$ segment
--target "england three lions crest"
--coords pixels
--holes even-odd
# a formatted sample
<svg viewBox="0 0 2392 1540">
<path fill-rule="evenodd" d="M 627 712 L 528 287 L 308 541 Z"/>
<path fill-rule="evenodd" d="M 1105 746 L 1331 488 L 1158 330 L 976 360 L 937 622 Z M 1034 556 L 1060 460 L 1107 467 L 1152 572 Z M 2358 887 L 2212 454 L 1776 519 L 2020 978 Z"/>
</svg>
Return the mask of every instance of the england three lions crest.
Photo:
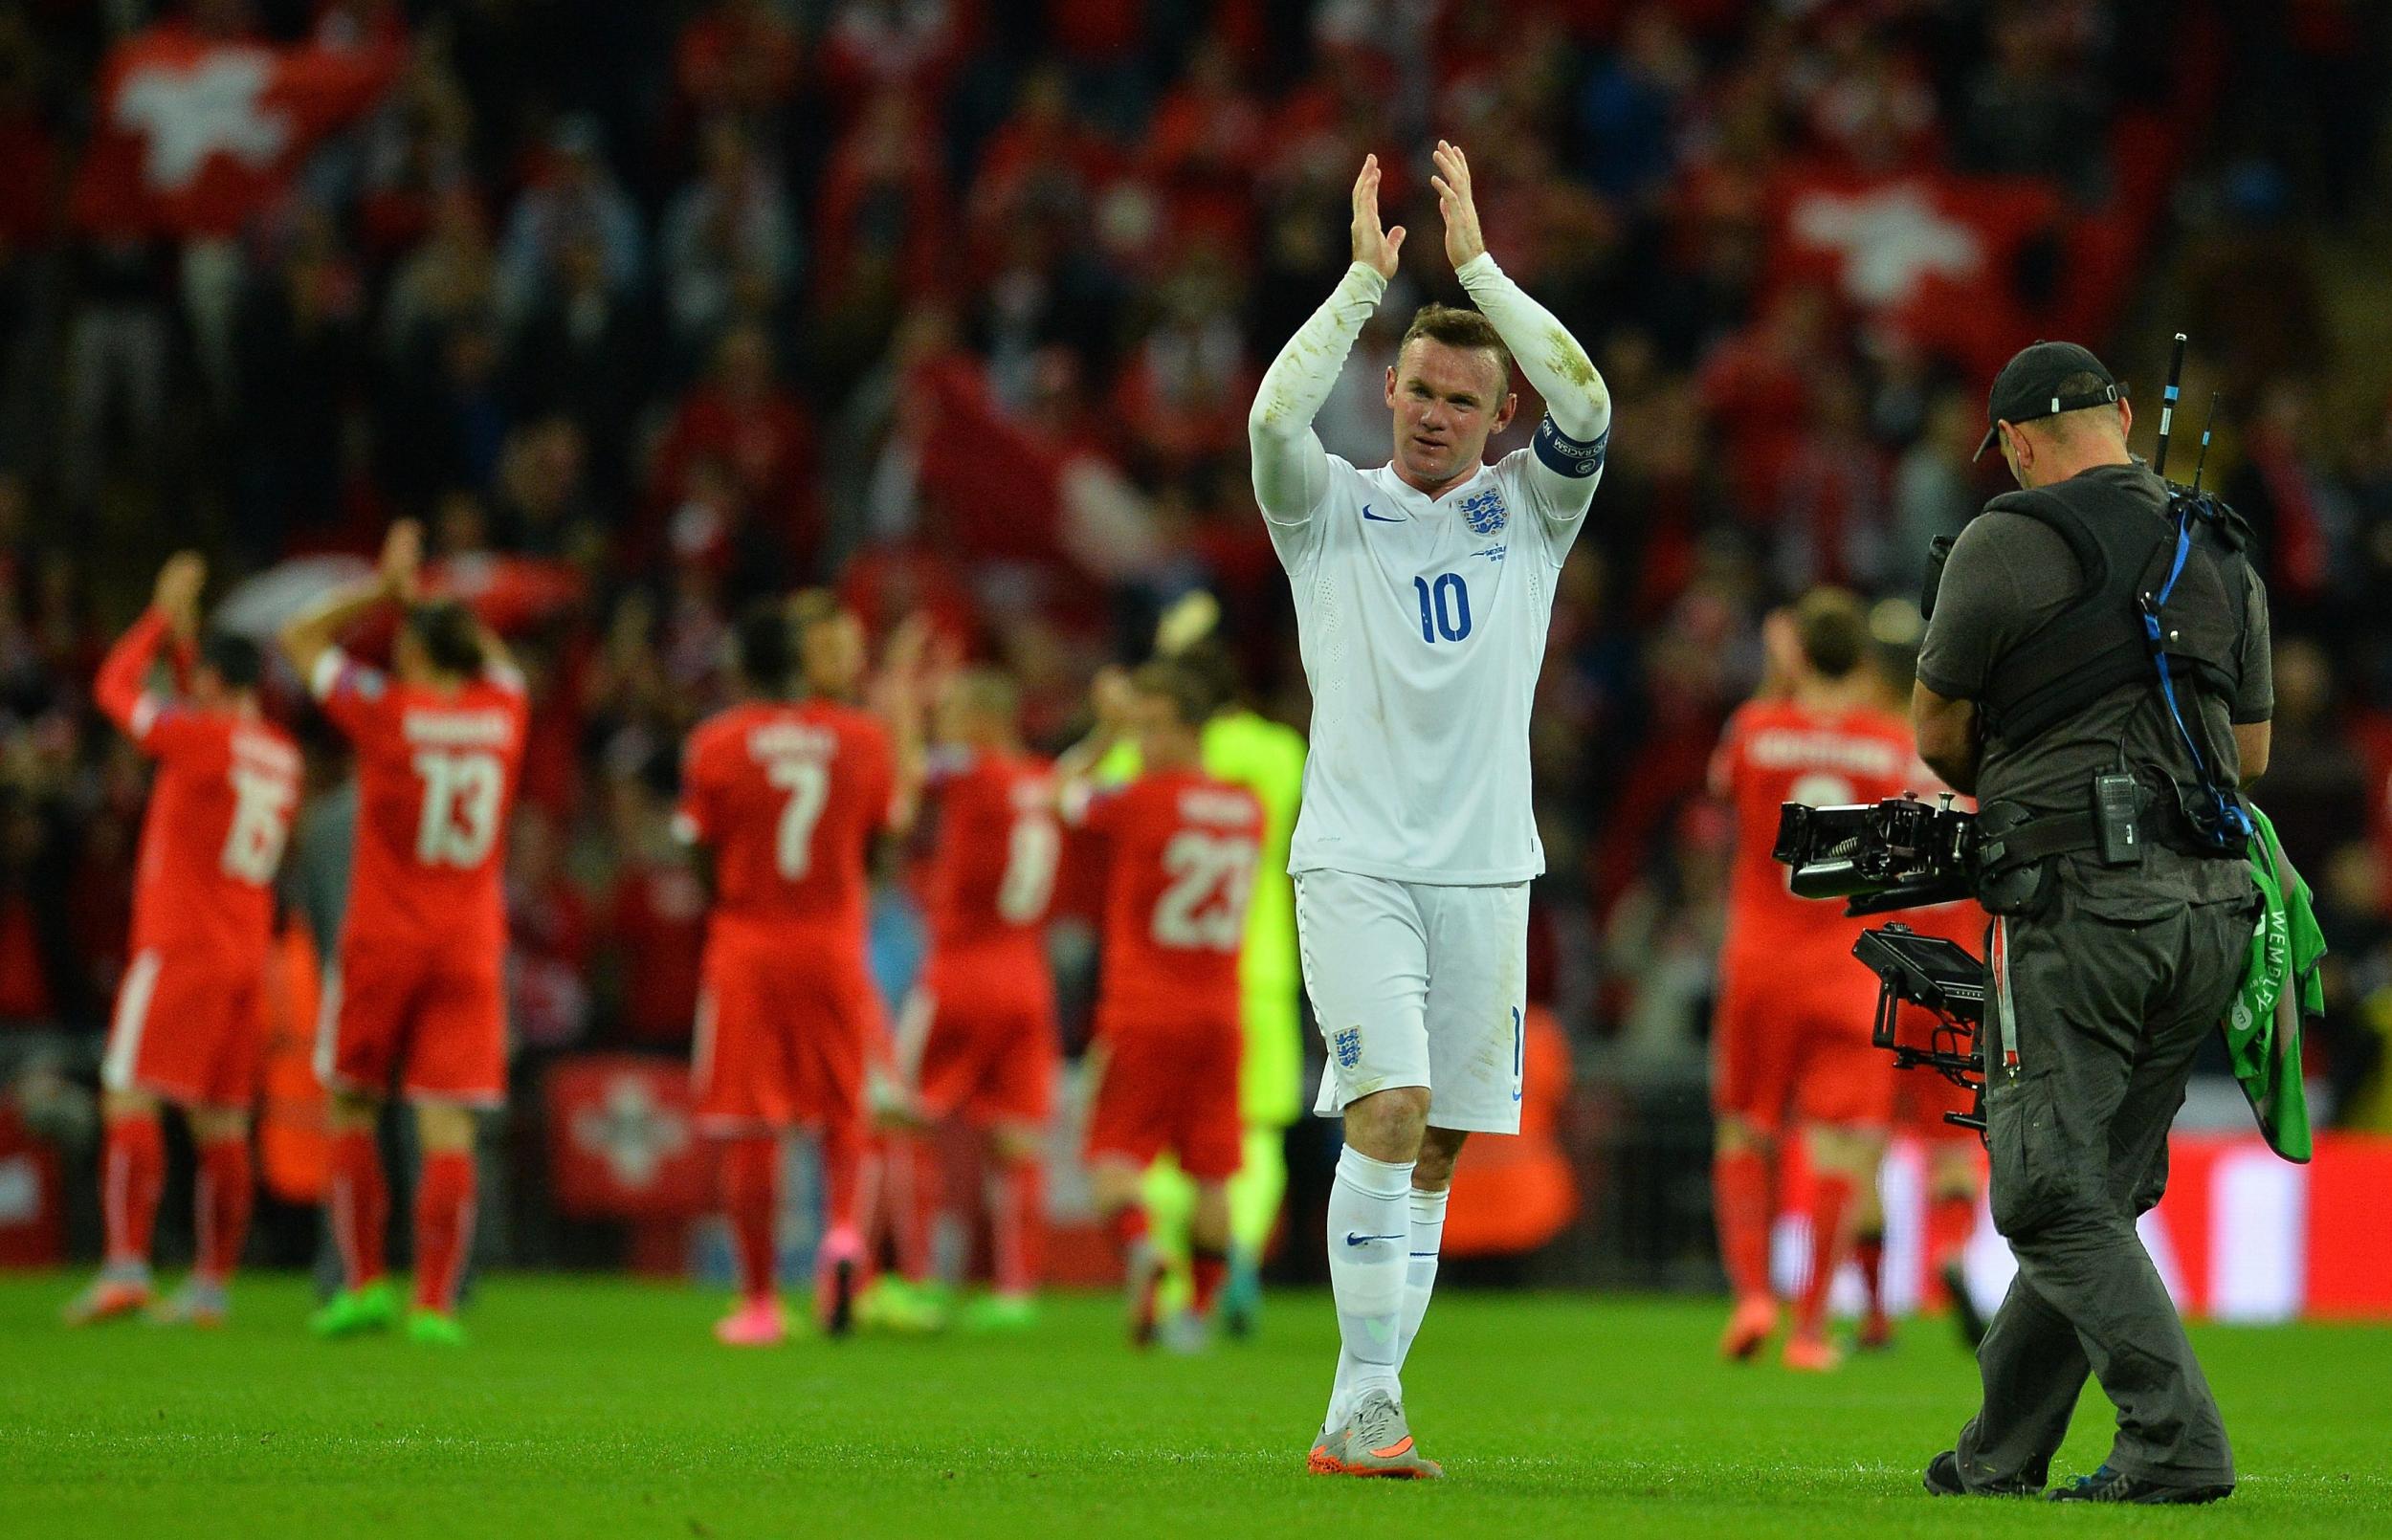
<svg viewBox="0 0 2392 1540">
<path fill-rule="evenodd" d="M 1463 498 L 1458 506 L 1468 527 L 1476 535 L 1491 536 L 1504 529 L 1508 522 L 1508 512 L 1499 489 L 1491 487 L 1487 490 Z"/>
</svg>

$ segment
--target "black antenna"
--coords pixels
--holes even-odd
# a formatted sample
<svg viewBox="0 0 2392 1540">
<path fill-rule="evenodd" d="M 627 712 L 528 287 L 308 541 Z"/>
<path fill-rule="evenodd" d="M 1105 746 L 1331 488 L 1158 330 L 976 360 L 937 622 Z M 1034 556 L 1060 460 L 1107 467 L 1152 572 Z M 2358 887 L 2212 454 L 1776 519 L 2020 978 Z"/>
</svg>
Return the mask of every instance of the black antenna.
<svg viewBox="0 0 2392 1540">
<path fill-rule="evenodd" d="M 2171 363 L 2162 400 L 2162 408 L 2153 467 L 2155 473 L 2163 476 L 2169 450 L 2173 411 L 2181 392 L 2181 380 L 2187 339 L 2185 334 L 2178 333 L 2174 337 Z"/>
<path fill-rule="evenodd" d="M 2214 390 L 2201 436 L 2195 473 L 2191 482 L 2193 492 L 2199 493 L 2207 451 L 2211 442 L 2215 412 L 2219 401 L 2220 393 Z"/>
</svg>

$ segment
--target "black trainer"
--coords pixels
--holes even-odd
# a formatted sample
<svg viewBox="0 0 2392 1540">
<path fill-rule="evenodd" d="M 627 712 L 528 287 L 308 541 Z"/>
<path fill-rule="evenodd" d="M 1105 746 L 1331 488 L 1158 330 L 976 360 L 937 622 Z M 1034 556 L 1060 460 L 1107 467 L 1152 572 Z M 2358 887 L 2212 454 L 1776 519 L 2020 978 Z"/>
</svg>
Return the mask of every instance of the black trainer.
<svg viewBox="0 0 2392 1540">
<path fill-rule="evenodd" d="M 1934 1457 L 1922 1475 L 1922 1485 L 1931 1496 L 1941 1497 L 1971 1496 L 1999 1497 L 2030 1497 L 2040 1495 L 2040 1486 L 2020 1482 L 1980 1492 L 1971 1492 L 1961 1481 L 1956 1451 L 1946 1450 Z"/>
<path fill-rule="evenodd" d="M 2168 1485 L 2115 1470 L 2105 1463 L 2090 1475 L 2077 1477 L 2072 1483 L 2054 1488 L 2046 1494 L 2049 1500 L 2147 1505 L 2196 1505 L 2216 1502 L 2231 1494 L 2234 1488 L 2231 1483 L 2198 1485 Z"/>
</svg>

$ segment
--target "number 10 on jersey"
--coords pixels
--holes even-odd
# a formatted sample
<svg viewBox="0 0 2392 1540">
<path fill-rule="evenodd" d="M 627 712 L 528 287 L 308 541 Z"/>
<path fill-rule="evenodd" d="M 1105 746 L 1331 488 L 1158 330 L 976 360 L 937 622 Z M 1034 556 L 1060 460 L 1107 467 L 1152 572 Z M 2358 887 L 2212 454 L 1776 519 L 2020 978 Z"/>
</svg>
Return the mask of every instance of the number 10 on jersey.
<svg viewBox="0 0 2392 1540">
<path fill-rule="evenodd" d="M 1423 640 L 1428 643 L 1457 642 L 1467 638 L 1473 627 L 1467 583 L 1459 573 L 1447 572 L 1431 580 L 1417 575 L 1414 580 Z"/>
</svg>

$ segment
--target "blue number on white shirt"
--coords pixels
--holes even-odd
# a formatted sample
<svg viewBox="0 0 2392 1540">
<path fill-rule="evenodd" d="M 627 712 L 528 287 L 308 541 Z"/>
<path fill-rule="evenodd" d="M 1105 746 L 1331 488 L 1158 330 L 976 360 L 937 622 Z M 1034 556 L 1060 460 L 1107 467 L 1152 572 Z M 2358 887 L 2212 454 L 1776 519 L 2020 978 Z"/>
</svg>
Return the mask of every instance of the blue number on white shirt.
<svg viewBox="0 0 2392 1540">
<path fill-rule="evenodd" d="M 1433 644 L 1440 640 L 1455 643 L 1468 637 L 1472 628 L 1472 617 L 1466 582 L 1459 573 L 1445 573 L 1436 578 L 1433 587 L 1428 579 L 1416 576 L 1414 580 L 1424 641 Z"/>
</svg>

